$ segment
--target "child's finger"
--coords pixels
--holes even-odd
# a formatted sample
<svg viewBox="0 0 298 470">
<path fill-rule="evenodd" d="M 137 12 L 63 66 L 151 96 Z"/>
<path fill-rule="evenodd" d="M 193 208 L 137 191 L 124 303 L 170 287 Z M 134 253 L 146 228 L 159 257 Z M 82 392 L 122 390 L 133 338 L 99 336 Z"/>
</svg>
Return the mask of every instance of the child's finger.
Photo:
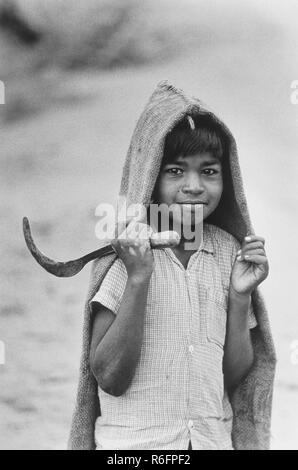
<svg viewBox="0 0 298 470">
<path fill-rule="evenodd" d="M 264 249 L 264 245 L 263 242 L 259 241 L 255 241 L 255 242 L 246 243 L 246 242 L 243 243 L 241 248 L 239 249 L 237 253 L 242 250 L 247 248 L 248 249 L 256 249 L 261 248 L 259 249 Z"/>
<path fill-rule="evenodd" d="M 253 235 L 249 234 L 250 235 L 247 235 L 244 239 L 245 242 L 249 243 L 253 242 L 260 241 L 265 245 L 265 239 L 262 237 L 257 235 Z"/>
<path fill-rule="evenodd" d="M 126 213 L 122 214 L 123 218 L 121 218 L 121 212 L 119 217 L 117 220 L 115 231 L 115 236 L 117 237 L 121 236 L 122 238 L 124 235 L 123 233 L 127 228 L 131 233 L 134 229 L 135 223 L 139 222 L 141 223 L 147 220 L 147 213 L 144 205 L 138 203 L 132 204 L 128 207 Z M 134 222 L 134 224 L 131 223 Z"/>
<path fill-rule="evenodd" d="M 131 232 L 133 231 L 135 226 L 138 222 L 139 221 L 139 217 L 132 215 L 127 214 L 125 219 L 119 219 L 117 224 L 116 225 L 116 230 L 115 232 L 117 237 L 121 236 L 122 237 L 124 236 L 123 232 L 127 231 L 127 233 Z"/>
<path fill-rule="evenodd" d="M 147 224 L 139 223 L 138 226 L 138 231 L 137 235 L 138 239 L 143 240 L 149 240 L 150 238 L 151 232 L 150 228 L 151 229 Z"/>
<path fill-rule="evenodd" d="M 247 252 L 248 251 L 258 250 L 262 250 L 262 252 L 265 252 L 265 249 L 263 244 L 259 242 L 254 242 L 256 243 L 250 243 L 247 245 L 245 245 L 237 251 L 237 255 L 240 255 Z"/>
<path fill-rule="evenodd" d="M 259 255 L 266 256 L 264 249 L 260 249 L 259 248 L 255 249 L 247 249 L 241 250 L 241 252 L 236 256 L 239 257 L 243 258 L 247 255 L 251 256 L 254 255 Z"/>
<path fill-rule="evenodd" d="M 147 213 L 146 209 L 144 205 L 140 203 L 134 203 L 136 204 L 131 204 L 128 209 L 128 215 L 133 217 L 136 221 L 145 223 L 144 222 L 147 220 Z"/>
<path fill-rule="evenodd" d="M 141 223 L 135 219 L 130 222 L 130 223 L 127 227 L 126 232 L 129 237 L 133 239 L 148 239 L 149 237 L 148 232 L 149 234 L 149 227 L 147 224 Z"/>
<path fill-rule="evenodd" d="M 124 231 L 120 234 L 118 238 L 123 239 L 137 240 L 141 241 L 145 240 L 149 240 L 152 229 L 146 224 L 138 222 L 136 219 L 133 219 L 128 225 Z"/>
<path fill-rule="evenodd" d="M 247 255 L 243 256 L 245 257 L 239 256 L 235 259 L 239 262 L 241 262 L 245 261 L 254 263 L 259 265 L 268 263 L 267 257 L 265 255 L 255 254 L 251 254 Z"/>
<path fill-rule="evenodd" d="M 127 226 L 125 231 L 127 236 L 130 238 L 136 238 L 135 234 L 136 232 L 138 223 L 136 219 L 132 218 L 128 225 Z"/>
<path fill-rule="evenodd" d="M 137 225 L 137 221 L 133 219 L 129 221 L 127 221 L 126 226 L 125 226 L 123 231 L 119 232 L 118 238 L 123 239 L 132 238 L 136 238 L 135 235 L 135 226 Z"/>
<path fill-rule="evenodd" d="M 124 219 L 119 219 L 116 224 L 115 229 L 115 238 L 122 236 L 123 233 L 126 229 L 128 225 L 132 222 L 133 218 L 133 216 L 128 216 Z"/>
</svg>

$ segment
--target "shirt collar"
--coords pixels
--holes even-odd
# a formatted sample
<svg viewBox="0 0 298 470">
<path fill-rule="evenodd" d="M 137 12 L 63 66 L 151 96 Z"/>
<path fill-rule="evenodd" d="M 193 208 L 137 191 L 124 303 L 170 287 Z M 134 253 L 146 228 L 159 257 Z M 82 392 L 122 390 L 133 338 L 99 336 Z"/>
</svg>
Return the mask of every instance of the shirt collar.
<svg viewBox="0 0 298 470">
<path fill-rule="evenodd" d="M 212 235 L 210 228 L 208 224 L 204 224 L 203 227 L 203 241 L 201 246 L 196 252 L 197 253 L 201 251 L 204 251 L 211 254 L 214 254 L 214 249 Z M 171 248 L 165 248 L 165 249 L 168 253 L 172 254 L 172 252 Z M 195 253 L 194 254 L 191 256 L 195 256 Z"/>
<path fill-rule="evenodd" d="M 212 254 L 214 254 L 214 248 L 211 234 L 210 230 L 209 225 L 204 223 L 203 228 L 203 241 L 202 246 L 199 250 L 200 252 L 200 250 L 208 252 Z"/>
<path fill-rule="evenodd" d="M 202 243 L 200 247 L 197 251 L 197 253 L 201 251 L 203 251 L 207 252 L 211 254 L 214 254 L 214 248 L 212 234 L 209 224 L 203 224 L 203 239 Z"/>
<path fill-rule="evenodd" d="M 203 242 L 201 247 L 196 251 L 205 251 L 209 253 L 214 254 L 214 249 L 211 232 L 210 229 L 209 224 L 204 223 L 203 226 Z M 155 232 L 154 231 L 151 227 L 151 234 Z M 165 248 L 165 250 L 172 250 L 169 248 Z"/>
</svg>

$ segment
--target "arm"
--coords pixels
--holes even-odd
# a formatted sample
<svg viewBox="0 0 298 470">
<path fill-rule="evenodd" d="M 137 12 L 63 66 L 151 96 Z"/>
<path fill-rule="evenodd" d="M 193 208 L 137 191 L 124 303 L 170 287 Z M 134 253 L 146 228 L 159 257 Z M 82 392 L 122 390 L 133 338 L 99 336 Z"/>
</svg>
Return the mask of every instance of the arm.
<svg viewBox="0 0 298 470">
<path fill-rule="evenodd" d="M 133 377 L 139 360 L 143 336 L 144 320 L 144 316 L 150 276 L 146 275 L 142 276 L 129 276 L 127 282 L 120 308 L 117 316 L 107 308 L 97 303 L 93 327 L 90 358 L 91 369 L 99 385 L 105 392 L 115 396 L 120 396 L 126 391 L 130 384 Z"/>
<path fill-rule="evenodd" d="M 251 294 L 258 285 L 265 280 L 268 275 L 269 269 L 268 261 L 265 253 L 264 246 L 265 242 L 264 238 L 255 235 L 251 235 L 244 238 L 241 248 L 237 253 L 237 256 L 232 269 L 230 284 L 225 351 L 223 362 L 223 366 L 226 388 L 234 388 L 248 372 L 254 361 L 253 350 L 248 323 L 249 316 L 248 312 Z"/>
<path fill-rule="evenodd" d="M 223 362 L 223 369 L 226 388 L 234 388 L 249 371 L 253 363 L 254 358 L 248 322 L 248 311 L 250 303 L 250 295 L 240 295 L 230 289 L 229 300 L 229 304 L 227 318 L 227 328 L 225 346 L 225 350 Z"/>
<path fill-rule="evenodd" d="M 148 226 L 132 220 L 123 233 L 111 242 L 113 247 L 124 264 L 127 272 L 127 280 L 120 307 L 117 316 L 111 311 L 100 304 L 95 313 L 92 336 L 90 356 L 90 366 L 99 385 L 105 392 L 115 396 L 121 396 L 128 388 L 134 375 L 140 356 L 143 337 L 144 319 L 149 284 L 154 267 L 154 261 L 150 244 Z"/>
</svg>

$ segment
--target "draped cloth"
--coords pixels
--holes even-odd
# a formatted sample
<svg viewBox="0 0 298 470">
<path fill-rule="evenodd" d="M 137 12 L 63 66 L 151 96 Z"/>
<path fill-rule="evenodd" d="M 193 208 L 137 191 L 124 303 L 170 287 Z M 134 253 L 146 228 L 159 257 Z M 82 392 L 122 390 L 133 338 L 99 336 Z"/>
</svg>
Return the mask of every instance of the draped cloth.
<svg viewBox="0 0 298 470">
<path fill-rule="evenodd" d="M 134 203 L 141 203 L 148 207 L 159 172 L 163 155 L 165 136 L 186 116 L 208 116 L 221 131 L 225 141 L 224 164 L 224 191 L 217 209 L 205 220 L 231 233 L 240 243 L 247 234 L 255 234 L 250 218 L 243 185 L 235 139 L 226 125 L 199 99 L 189 96 L 166 80 L 157 84 L 135 127 L 124 164 L 119 194 L 126 197 L 127 205 Z M 257 287 L 252 294 L 252 303 L 258 326 L 252 330 L 252 340 L 254 352 L 254 363 L 249 373 L 236 388 L 230 398 L 234 414 L 232 435 L 233 447 L 238 450 L 269 450 L 272 399 L 276 357 L 268 319 L 268 314 L 261 291 Z M 98 397 L 98 385 L 91 371 L 89 359 L 92 327 L 92 317 L 89 303 L 99 288 L 104 277 L 116 258 L 115 254 L 93 261 L 88 292 L 85 306 L 83 330 L 83 340 L 76 405 L 72 421 L 68 448 L 72 450 L 95 450 L 94 432 L 96 419 L 100 414 L 100 405 Z"/>
</svg>

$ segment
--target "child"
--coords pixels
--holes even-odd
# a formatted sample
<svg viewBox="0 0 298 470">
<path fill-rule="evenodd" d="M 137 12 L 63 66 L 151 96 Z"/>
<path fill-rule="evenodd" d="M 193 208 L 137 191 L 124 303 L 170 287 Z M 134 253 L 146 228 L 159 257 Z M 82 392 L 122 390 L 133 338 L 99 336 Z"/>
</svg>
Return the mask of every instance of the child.
<svg viewBox="0 0 298 470">
<path fill-rule="evenodd" d="M 118 237 L 112 242 L 117 253 L 94 263 L 85 315 L 83 353 L 78 398 L 70 440 L 70 448 L 75 449 L 171 449 L 267 449 L 269 445 L 271 407 L 275 357 L 265 306 L 257 287 L 268 275 L 268 264 L 264 248 L 264 239 L 253 234 L 243 190 L 234 138 L 225 125 L 196 99 L 190 98 L 164 80 L 158 85 L 137 124 L 124 166 L 120 194 L 126 196 L 127 203 L 158 204 L 188 204 L 192 210 L 196 204 L 203 204 L 203 243 L 195 249 L 186 251 L 183 235 L 178 247 L 152 250 L 147 239 L 135 237 L 124 240 Z"/>
</svg>

